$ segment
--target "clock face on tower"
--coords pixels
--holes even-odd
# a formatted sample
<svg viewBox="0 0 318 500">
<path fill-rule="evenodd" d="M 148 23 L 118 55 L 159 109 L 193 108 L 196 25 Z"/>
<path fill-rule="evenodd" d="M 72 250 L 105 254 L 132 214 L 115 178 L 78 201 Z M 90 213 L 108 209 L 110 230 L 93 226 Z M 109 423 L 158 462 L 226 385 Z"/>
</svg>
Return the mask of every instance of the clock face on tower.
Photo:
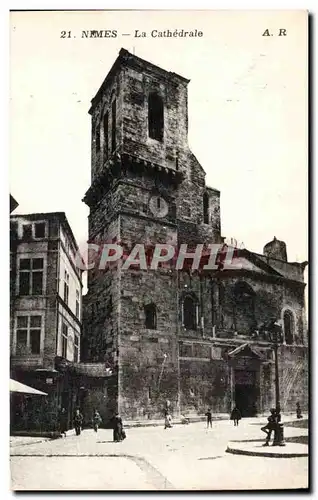
<svg viewBox="0 0 318 500">
<path fill-rule="evenodd" d="M 165 217 L 168 213 L 169 208 L 168 204 L 164 198 L 158 195 L 159 196 L 152 196 L 149 201 L 149 208 L 151 213 L 156 217 L 161 218 Z"/>
</svg>

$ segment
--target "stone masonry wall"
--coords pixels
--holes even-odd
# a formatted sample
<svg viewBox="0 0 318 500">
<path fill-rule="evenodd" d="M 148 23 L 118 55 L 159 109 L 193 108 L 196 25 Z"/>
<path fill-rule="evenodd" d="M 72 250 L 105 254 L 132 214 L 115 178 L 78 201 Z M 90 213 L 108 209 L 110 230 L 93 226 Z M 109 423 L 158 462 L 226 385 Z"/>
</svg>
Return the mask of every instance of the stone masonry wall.
<svg viewBox="0 0 318 500">
<path fill-rule="evenodd" d="M 120 335 L 120 397 L 119 404 L 121 413 L 127 417 L 150 418 L 157 415 L 162 415 L 162 410 L 166 399 L 173 400 L 175 405 L 177 400 L 176 349 L 176 299 L 174 277 L 168 271 L 162 270 L 141 272 L 131 270 L 121 272 L 121 305 L 120 322 L 121 326 Z M 154 302 L 157 308 L 157 326 L 155 330 L 146 329 L 144 305 Z"/>
<path fill-rule="evenodd" d="M 222 360 L 191 360 L 181 359 L 180 364 L 181 394 L 181 409 L 184 414 L 204 414 L 210 407 L 213 413 L 229 413 L 231 408 L 231 396 L 228 364 Z"/>
<path fill-rule="evenodd" d="M 258 326 L 259 326 L 271 318 L 282 319 L 283 311 L 287 308 L 291 310 L 295 317 L 295 342 L 298 344 L 303 344 L 303 338 L 304 332 L 302 319 L 303 315 L 302 302 L 303 288 L 278 281 L 274 282 L 260 276 L 256 279 L 255 275 L 249 276 L 247 272 L 245 275 L 231 276 L 224 274 L 222 280 L 222 273 L 220 277 L 224 292 L 222 307 L 223 321 L 223 328 L 226 330 L 234 329 L 234 318 L 235 300 L 233 295 L 235 283 L 243 281 L 249 285 L 255 293 L 255 319 Z M 209 304 L 207 306 L 209 310 Z"/>
</svg>

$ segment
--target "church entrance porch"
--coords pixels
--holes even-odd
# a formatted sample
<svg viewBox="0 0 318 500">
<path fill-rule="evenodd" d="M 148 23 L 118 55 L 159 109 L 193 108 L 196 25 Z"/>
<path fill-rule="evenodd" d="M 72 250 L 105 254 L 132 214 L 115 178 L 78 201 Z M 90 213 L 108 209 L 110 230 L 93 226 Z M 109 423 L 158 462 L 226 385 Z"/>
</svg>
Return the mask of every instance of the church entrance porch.
<svg viewBox="0 0 318 500">
<path fill-rule="evenodd" d="M 231 370 L 231 379 L 232 407 L 237 406 L 241 413 L 242 417 L 255 417 L 261 410 L 260 369 L 265 356 L 256 348 L 248 344 L 244 344 L 234 349 L 228 353 Z"/>
<path fill-rule="evenodd" d="M 257 412 L 257 404 L 259 397 L 259 389 L 256 382 L 256 372 L 252 371 L 234 370 L 234 400 L 235 404 L 241 413 L 242 417 L 251 417 L 256 416 Z"/>
</svg>

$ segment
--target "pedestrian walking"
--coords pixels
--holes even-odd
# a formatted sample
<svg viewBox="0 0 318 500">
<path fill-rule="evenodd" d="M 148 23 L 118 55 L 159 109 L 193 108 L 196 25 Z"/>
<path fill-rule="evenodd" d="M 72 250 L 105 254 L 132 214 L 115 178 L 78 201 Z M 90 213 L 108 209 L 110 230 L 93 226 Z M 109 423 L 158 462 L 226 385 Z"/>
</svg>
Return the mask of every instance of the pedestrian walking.
<svg viewBox="0 0 318 500">
<path fill-rule="evenodd" d="M 276 429 L 278 422 L 278 418 L 276 414 L 276 409 L 272 408 L 270 411 L 270 415 L 267 420 L 269 420 L 267 424 L 260 429 L 267 434 L 265 442 L 262 446 L 269 446 L 269 444 L 271 437 L 272 432 Z"/>
<path fill-rule="evenodd" d="M 239 422 L 239 421 L 241 418 L 241 413 L 239 409 L 238 409 L 236 405 L 232 410 L 230 419 L 234 421 L 234 426 L 238 426 Z"/>
<path fill-rule="evenodd" d="M 98 429 L 102 422 L 102 419 L 98 411 L 96 410 L 94 411 L 93 420 L 93 427 L 95 432 L 97 433 Z"/>
<path fill-rule="evenodd" d="M 209 408 L 206 413 L 205 415 L 207 418 L 207 428 L 209 428 L 209 425 L 212 429 L 212 413 L 210 408 Z"/>
<path fill-rule="evenodd" d="M 172 422 L 172 418 L 171 414 L 167 411 L 165 411 L 165 418 L 164 425 L 164 429 L 171 428 L 173 427 Z"/>
<path fill-rule="evenodd" d="M 67 419 L 68 421 L 66 409 L 63 406 L 60 410 L 59 415 L 59 428 L 61 435 L 63 435 L 66 439 L 67 423 Z"/>
<path fill-rule="evenodd" d="M 75 412 L 74 419 L 74 425 L 76 433 L 76 435 L 80 435 L 81 433 L 83 421 L 83 416 L 81 413 L 79 408 L 77 408 Z"/>
<path fill-rule="evenodd" d="M 118 413 L 116 413 L 113 419 L 113 441 L 115 442 L 119 442 L 123 441 L 126 437 L 126 434 L 124 430 L 123 425 L 122 419 Z"/>
</svg>

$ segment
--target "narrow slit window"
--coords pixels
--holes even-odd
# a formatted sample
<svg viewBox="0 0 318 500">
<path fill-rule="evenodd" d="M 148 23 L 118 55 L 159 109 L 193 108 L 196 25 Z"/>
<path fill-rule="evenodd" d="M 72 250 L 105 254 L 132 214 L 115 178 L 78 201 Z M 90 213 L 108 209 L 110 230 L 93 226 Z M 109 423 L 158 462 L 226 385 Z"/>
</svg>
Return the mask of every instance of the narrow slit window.
<svg viewBox="0 0 318 500">
<path fill-rule="evenodd" d="M 152 304 L 147 304 L 145 307 L 145 327 L 148 329 L 156 329 L 157 327 L 157 319 L 156 308 L 155 304 L 151 303 Z"/>
<path fill-rule="evenodd" d="M 204 223 L 207 224 L 209 223 L 209 198 L 207 193 L 204 193 L 203 198 L 203 213 Z"/>
<path fill-rule="evenodd" d="M 112 104 L 112 137 L 111 148 L 112 152 L 114 152 L 116 148 L 116 100 L 114 100 Z"/>
<path fill-rule="evenodd" d="M 284 324 L 284 328 L 285 340 L 286 344 L 293 344 L 294 334 L 294 318 L 292 313 L 290 310 L 286 310 L 284 314 L 284 320 L 283 318 Z"/>
<path fill-rule="evenodd" d="M 99 153 L 100 151 L 100 146 L 101 142 L 100 137 L 100 123 L 98 123 L 96 127 L 96 134 L 95 138 L 96 144 L 96 153 Z"/>
<path fill-rule="evenodd" d="M 109 129 L 109 115 L 108 111 L 107 111 L 104 116 L 103 121 L 104 143 L 104 151 L 105 157 L 107 160 L 109 151 L 108 149 L 108 145 Z"/>
<path fill-rule="evenodd" d="M 187 296 L 184 298 L 183 307 L 183 326 L 188 330 L 196 330 L 197 326 L 197 304 L 195 299 L 191 296 Z"/>
</svg>

